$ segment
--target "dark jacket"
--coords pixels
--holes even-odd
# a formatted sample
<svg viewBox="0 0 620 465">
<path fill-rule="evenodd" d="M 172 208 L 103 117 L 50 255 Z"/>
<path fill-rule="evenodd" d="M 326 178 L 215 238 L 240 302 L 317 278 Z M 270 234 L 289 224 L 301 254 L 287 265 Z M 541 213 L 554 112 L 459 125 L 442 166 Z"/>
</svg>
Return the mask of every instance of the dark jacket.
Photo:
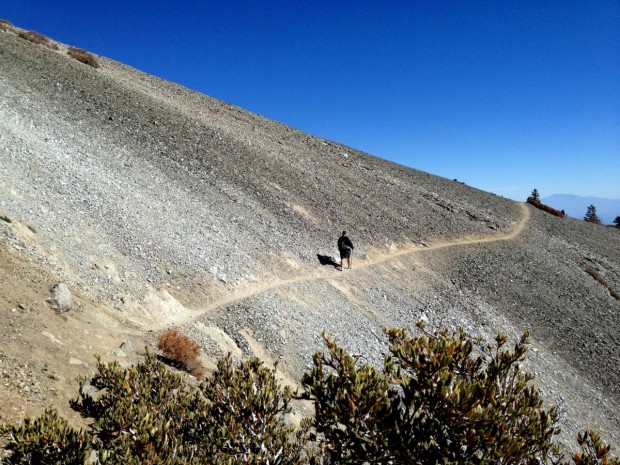
<svg viewBox="0 0 620 465">
<path fill-rule="evenodd" d="M 350 249 L 354 249 L 353 243 L 352 242 L 348 236 L 339 236 L 338 242 L 338 246 L 339 252 L 348 248 Z"/>
</svg>

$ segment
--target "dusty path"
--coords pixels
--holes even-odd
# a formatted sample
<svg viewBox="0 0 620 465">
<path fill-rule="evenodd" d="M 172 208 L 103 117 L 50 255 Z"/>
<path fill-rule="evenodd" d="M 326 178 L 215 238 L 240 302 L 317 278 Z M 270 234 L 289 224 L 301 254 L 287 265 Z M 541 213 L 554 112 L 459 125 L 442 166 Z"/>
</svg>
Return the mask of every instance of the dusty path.
<svg viewBox="0 0 620 465">
<path fill-rule="evenodd" d="M 217 309 L 265 292 L 302 282 L 324 280 L 335 281 L 349 274 L 335 274 L 331 268 L 327 270 L 322 270 L 318 273 L 308 273 L 285 279 L 276 279 L 245 288 L 236 293 L 211 302 L 206 306 L 195 310 L 187 309 L 187 312 L 175 315 L 173 319 L 157 322 L 155 329 L 151 324 L 151 329 L 160 330 L 172 324 L 179 325 L 188 323 L 199 318 L 204 315 Z M 506 234 L 483 237 L 467 237 L 448 242 L 439 242 L 427 245 L 412 244 L 393 252 L 387 252 L 375 250 L 370 252 L 365 260 L 356 260 L 355 265 L 351 272 L 361 269 L 365 269 L 401 257 L 422 252 L 427 252 L 451 247 L 511 240 L 518 236 L 522 232 L 530 217 L 530 211 L 526 204 L 520 203 L 521 217 L 513 230 Z"/>
<path fill-rule="evenodd" d="M 394 252 L 383 252 L 377 251 L 371 252 L 371 258 L 361 263 L 355 268 L 365 268 L 371 266 L 406 255 L 415 253 L 452 247 L 501 241 L 512 240 L 522 232 L 530 217 L 530 211 L 526 204 L 518 203 L 521 210 L 521 217 L 513 230 L 506 234 L 493 236 L 481 237 L 471 237 L 463 238 L 448 242 L 438 242 L 427 246 L 413 245 Z"/>
</svg>

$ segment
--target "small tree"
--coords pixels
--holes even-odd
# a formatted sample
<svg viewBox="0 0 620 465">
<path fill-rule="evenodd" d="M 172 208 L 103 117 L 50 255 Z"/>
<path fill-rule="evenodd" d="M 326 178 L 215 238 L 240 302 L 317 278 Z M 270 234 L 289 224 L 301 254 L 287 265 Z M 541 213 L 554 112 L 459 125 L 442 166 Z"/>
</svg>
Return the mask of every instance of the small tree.
<svg viewBox="0 0 620 465">
<path fill-rule="evenodd" d="M 584 220 L 588 222 L 591 222 L 597 224 L 601 224 L 601 221 L 596 212 L 596 208 L 594 205 L 590 205 L 587 210 L 585 217 L 584 215 Z"/>
<path fill-rule="evenodd" d="M 535 188 L 534 188 L 530 195 L 530 198 L 532 198 L 537 201 L 540 201 L 540 195 L 537 189 Z"/>
<path fill-rule="evenodd" d="M 620 216 L 618 216 L 614 219 L 614 223 L 618 229 L 619 227 L 620 229 Z"/>
</svg>

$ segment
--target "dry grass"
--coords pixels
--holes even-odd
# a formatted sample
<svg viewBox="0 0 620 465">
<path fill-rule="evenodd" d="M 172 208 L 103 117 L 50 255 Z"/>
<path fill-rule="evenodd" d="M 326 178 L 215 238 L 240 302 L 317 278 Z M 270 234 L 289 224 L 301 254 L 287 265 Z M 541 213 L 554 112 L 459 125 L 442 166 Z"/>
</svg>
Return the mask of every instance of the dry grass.
<svg viewBox="0 0 620 465">
<path fill-rule="evenodd" d="M 99 68 L 100 65 L 96 59 L 94 55 L 84 50 L 74 47 L 70 47 L 67 52 L 69 56 L 75 59 L 80 62 L 88 65 L 94 68 Z"/>
<path fill-rule="evenodd" d="M 17 35 L 21 38 L 29 41 L 36 44 L 43 45 L 51 49 L 55 50 L 59 49 L 57 45 L 51 42 L 49 38 L 35 31 L 20 31 Z"/>
<path fill-rule="evenodd" d="M 562 218 L 566 215 L 562 212 L 546 205 L 537 200 L 530 196 L 527 200 L 528 203 L 546 212 L 559 217 Z"/>
<path fill-rule="evenodd" d="M 586 273 L 587 273 L 606 288 L 610 293 L 610 295 L 618 300 L 620 300 L 620 294 L 613 289 L 608 284 L 600 274 L 595 270 L 591 267 L 589 267 L 585 269 Z"/>
<path fill-rule="evenodd" d="M 200 348 L 199 344 L 179 332 L 175 329 L 170 329 L 159 335 L 158 347 L 164 355 L 166 357 L 197 378 L 201 378 L 205 376 L 205 371 L 199 359 L 200 352 Z"/>
<path fill-rule="evenodd" d="M 0 30 L 7 30 L 11 28 L 13 26 L 11 22 L 7 20 L 3 19 L 0 19 Z"/>
</svg>

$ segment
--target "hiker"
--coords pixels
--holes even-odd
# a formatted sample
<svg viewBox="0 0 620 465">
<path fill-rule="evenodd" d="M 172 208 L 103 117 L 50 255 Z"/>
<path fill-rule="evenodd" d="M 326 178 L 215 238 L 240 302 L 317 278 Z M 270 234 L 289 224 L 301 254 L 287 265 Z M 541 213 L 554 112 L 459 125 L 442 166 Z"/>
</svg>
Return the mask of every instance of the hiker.
<svg viewBox="0 0 620 465">
<path fill-rule="evenodd" d="M 351 254 L 354 247 L 351 239 L 347 236 L 347 232 L 344 230 L 338 240 L 338 247 L 340 254 L 340 266 L 339 268 L 342 272 L 345 258 L 347 260 L 348 268 L 351 269 Z"/>
</svg>

